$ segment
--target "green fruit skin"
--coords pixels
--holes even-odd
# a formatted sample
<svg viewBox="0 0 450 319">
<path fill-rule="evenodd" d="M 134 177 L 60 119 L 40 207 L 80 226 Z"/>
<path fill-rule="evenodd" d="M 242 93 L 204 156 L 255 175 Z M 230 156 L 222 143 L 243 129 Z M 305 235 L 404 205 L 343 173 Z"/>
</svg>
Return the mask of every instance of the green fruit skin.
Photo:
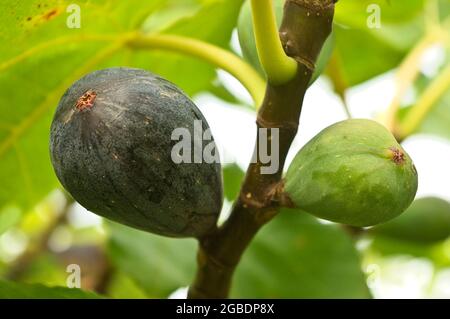
<svg viewBox="0 0 450 319">
<path fill-rule="evenodd" d="M 383 126 L 374 121 L 362 119 L 351 119 L 334 124 L 323 130 L 304 146 L 295 157 L 287 172 L 285 179 L 285 191 L 296 206 L 320 218 L 339 223 L 357 226 L 370 226 L 385 222 L 401 214 L 413 201 L 417 190 L 418 182 L 416 170 L 410 157 L 401 147 L 389 131 Z M 402 163 L 394 162 L 392 147 L 404 153 L 404 159 Z"/>
<path fill-rule="evenodd" d="M 260 63 L 257 51 L 255 38 L 254 36 L 252 18 L 251 5 L 249 0 L 247 0 L 242 6 L 238 20 L 238 32 L 239 40 L 243 55 L 245 60 L 251 64 L 262 76 L 267 77 Z M 332 33 L 327 39 L 324 44 L 320 54 L 316 62 L 316 67 L 309 84 L 312 85 L 315 81 L 323 72 L 331 56 L 334 47 L 335 39 L 334 34 Z M 274 7 L 278 26 L 281 26 L 283 15 L 283 7 L 286 0 L 274 0 Z"/>
<path fill-rule="evenodd" d="M 434 243 L 442 241 L 450 237 L 450 203 L 442 199 L 434 197 L 427 197 L 415 200 L 407 210 L 398 217 L 384 224 L 379 225 L 371 229 L 371 233 L 397 239 L 421 243 Z"/>
<path fill-rule="evenodd" d="M 131 227 L 158 234 L 173 237 L 199 237 L 212 229 L 215 225 L 221 209 L 223 198 L 221 168 L 220 163 L 187 163 L 175 164 L 170 155 L 176 141 L 172 141 L 171 135 L 175 128 L 186 128 L 194 138 L 194 121 L 201 120 L 204 130 L 208 128 L 208 124 L 193 102 L 179 89 L 167 80 L 143 70 L 128 68 L 110 68 L 90 73 L 73 84 L 61 98 L 51 126 L 50 141 L 50 155 L 55 172 L 61 183 L 74 199 L 91 212 Z M 81 110 L 76 108 L 77 101 L 87 90 L 93 90 L 97 95 L 92 108 Z"/>
</svg>

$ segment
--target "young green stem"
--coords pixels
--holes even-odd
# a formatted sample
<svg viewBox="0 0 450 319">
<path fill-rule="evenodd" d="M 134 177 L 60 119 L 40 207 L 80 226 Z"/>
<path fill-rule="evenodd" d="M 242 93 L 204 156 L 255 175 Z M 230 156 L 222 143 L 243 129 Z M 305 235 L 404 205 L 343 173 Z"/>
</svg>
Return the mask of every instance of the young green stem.
<svg viewBox="0 0 450 319">
<path fill-rule="evenodd" d="M 450 88 L 450 63 L 439 76 L 432 82 L 421 96 L 415 105 L 408 113 L 403 121 L 400 127 L 400 138 L 402 139 L 408 136 L 416 131 L 435 104 Z"/>
<path fill-rule="evenodd" d="M 331 81 L 333 86 L 334 91 L 338 96 L 341 100 L 344 111 L 348 119 L 352 119 L 352 116 L 347 102 L 346 93 L 349 87 L 347 82 L 342 71 L 341 62 L 337 50 L 334 51 L 329 61 L 328 65 L 326 69 L 326 73 Z"/>
<path fill-rule="evenodd" d="M 269 82 L 273 85 L 281 85 L 293 79 L 297 71 L 297 64 L 295 60 L 285 54 L 278 31 L 272 0 L 251 0 L 253 23 L 257 49 L 260 61 L 263 68 L 266 73 Z"/>
<path fill-rule="evenodd" d="M 400 135 L 396 132 L 397 128 L 397 120 L 396 122 L 397 113 L 400 107 L 401 102 L 407 91 L 418 76 L 420 69 L 420 62 L 425 51 L 435 44 L 446 40 L 448 36 L 441 29 L 437 29 L 429 33 L 414 47 L 401 64 L 396 74 L 396 92 L 394 97 L 389 106 L 385 115 L 384 122 L 387 128 L 396 135 Z"/>
<path fill-rule="evenodd" d="M 137 34 L 133 37 L 131 37 L 128 43 L 131 47 L 139 49 L 152 49 L 167 50 L 189 55 L 196 57 L 212 64 L 228 72 L 241 82 L 248 91 L 252 97 L 257 108 L 260 105 L 264 97 L 265 83 L 264 79 L 250 65 L 234 54 L 226 50 L 211 44 L 195 39 L 176 35 L 156 34 L 145 35 L 143 34 Z"/>
<path fill-rule="evenodd" d="M 259 111 L 257 121 L 258 130 L 254 153 L 258 154 L 258 146 L 265 142 L 266 149 L 271 149 L 272 129 L 278 130 L 278 144 L 279 148 L 278 157 L 278 168 L 274 174 L 264 174 L 261 168 L 266 166 L 257 155 L 257 162 L 250 164 L 238 198 L 234 205 L 230 216 L 224 224 L 213 232 L 204 237 L 199 239 L 198 266 L 196 277 L 189 290 L 188 298 L 224 298 L 228 296 L 232 281 L 233 274 L 242 255 L 260 228 L 274 217 L 278 212 L 280 204 L 274 196 L 274 190 L 281 180 L 285 160 L 292 142 L 297 132 L 300 114 L 304 96 L 312 75 L 312 71 L 309 64 L 304 61 L 315 61 L 326 39 L 331 31 L 334 9 L 334 0 L 287 0 L 285 5 L 283 21 L 280 31 L 284 44 L 289 43 L 290 55 L 298 62 L 296 75 L 291 80 L 281 85 L 274 85 L 269 82 L 263 104 Z M 259 129 L 267 129 L 269 138 L 263 138 Z"/>
</svg>

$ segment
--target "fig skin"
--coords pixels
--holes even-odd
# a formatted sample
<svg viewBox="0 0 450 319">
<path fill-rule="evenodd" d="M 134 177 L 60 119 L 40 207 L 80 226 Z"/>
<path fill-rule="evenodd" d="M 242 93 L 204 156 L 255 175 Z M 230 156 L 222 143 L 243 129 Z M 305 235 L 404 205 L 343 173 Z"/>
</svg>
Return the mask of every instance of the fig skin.
<svg viewBox="0 0 450 319">
<path fill-rule="evenodd" d="M 245 60 L 253 66 L 262 76 L 266 77 L 266 75 L 259 60 L 253 28 L 251 5 L 249 0 L 246 0 L 242 7 L 238 19 L 238 27 L 237 27 L 241 49 Z M 332 54 L 335 42 L 334 33 L 331 33 L 325 42 L 321 51 L 317 59 L 316 66 L 309 84 L 312 85 L 325 69 Z M 280 26 L 283 18 L 283 9 L 285 0 L 274 0 L 274 10 L 278 26 Z"/>
<path fill-rule="evenodd" d="M 434 197 L 426 197 L 415 200 L 407 210 L 398 217 L 386 223 L 377 226 L 371 229 L 371 233 L 385 237 L 419 243 L 431 244 L 443 241 L 450 237 L 450 203 L 442 199 Z"/>
<path fill-rule="evenodd" d="M 162 78 L 143 70 L 127 68 L 110 68 L 90 73 L 73 84 L 61 98 L 51 126 L 50 143 L 51 160 L 56 174 L 64 188 L 83 206 L 90 211 L 112 220 L 141 230 L 172 237 L 200 237 L 215 226 L 223 202 L 221 168 L 219 163 L 187 163 L 175 164 L 171 158 L 172 146 L 179 142 L 170 140 L 173 129 L 186 127 L 194 137 L 194 120 L 202 120 L 203 131 L 209 128 L 206 120 L 191 100 L 176 86 Z"/>
<path fill-rule="evenodd" d="M 411 203 L 414 199 L 418 185 L 417 172 L 411 159 L 385 127 L 372 120 L 358 119 L 352 119 L 336 123 L 326 128 L 317 135 L 300 150 L 294 159 L 287 172 L 284 182 L 284 189 L 287 195 L 297 207 L 320 218 L 339 223 L 355 226 L 370 226 L 385 222 L 400 215 Z"/>
</svg>

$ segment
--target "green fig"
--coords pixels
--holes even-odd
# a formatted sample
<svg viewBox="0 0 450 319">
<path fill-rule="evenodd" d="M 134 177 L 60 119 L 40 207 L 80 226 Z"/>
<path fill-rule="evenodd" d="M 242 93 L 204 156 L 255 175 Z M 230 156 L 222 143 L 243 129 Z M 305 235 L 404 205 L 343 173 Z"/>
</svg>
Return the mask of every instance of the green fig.
<svg viewBox="0 0 450 319">
<path fill-rule="evenodd" d="M 442 199 L 434 197 L 427 197 L 415 200 L 407 210 L 400 216 L 384 224 L 375 227 L 370 231 L 374 234 L 397 239 L 421 243 L 434 243 L 442 241 L 450 237 L 450 203 Z"/>
<path fill-rule="evenodd" d="M 284 182 L 284 190 L 286 194 L 297 207 L 320 218 L 335 222 L 356 226 L 370 226 L 385 222 L 398 216 L 409 206 L 414 199 L 418 183 L 416 170 L 410 157 L 397 142 L 393 135 L 383 126 L 372 120 L 358 119 L 351 119 L 334 124 L 323 130 L 304 146 L 295 157 L 287 172 Z"/>
<path fill-rule="evenodd" d="M 253 28 L 251 5 L 249 0 L 247 0 L 242 7 L 240 13 L 238 20 L 238 27 L 237 27 L 241 49 L 245 60 L 251 64 L 262 76 L 266 77 L 265 73 L 260 63 L 257 51 L 255 38 Z M 333 32 L 325 42 L 316 63 L 316 67 L 311 79 L 310 85 L 322 74 L 331 56 L 334 46 L 335 38 Z M 278 26 L 280 26 L 283 18 L 283 9 L 285 0 L 274 0 L 274 9 Z"/>
</svg>

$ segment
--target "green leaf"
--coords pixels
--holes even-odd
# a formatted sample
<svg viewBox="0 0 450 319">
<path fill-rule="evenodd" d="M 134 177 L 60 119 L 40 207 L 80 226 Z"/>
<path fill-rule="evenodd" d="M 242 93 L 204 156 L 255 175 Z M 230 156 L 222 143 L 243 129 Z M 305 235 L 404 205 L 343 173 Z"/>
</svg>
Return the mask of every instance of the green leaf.
<svg viewBox="0 0 450 319">
<path fill-rule="evenodd" d="M 450 203 L 443 199 L 432 197 L 426 197 L 415 200 L 407 210 L 399 216 L 388 222 L 374 227 L 369 231 L 376 236 L 383 236 L 396 239 L 420 243 L 428 244 L 439 242 L 445 240 L 450 237 Z"/>
<path fill-rule="evenodd" d="M 47 287 L 43 285 L 37 284 L 22 284 L 0 280 L 0 299 L 18 298 L 25 299 L 96 299 L 101 297 L 91 292 L 83 291 L 79 289 L 73 289 L 62 287 Z"/>
<path fill-rule="evenodd" d="M 353 86 L 372 78 L 396 67 L 411 48 L 423 34 L 424 28 L 424 16 L 422 16 L 425 0 L 395 0 L 391 1 L 381 0 L 347 0 L 336 3 L 335 25 L 336 43 L 336 53 L 339 58 L 344 80 L 349 86 Z M 374 8 L 379 8 L 381 28 L 374 28 L 370 23 Z"/>
<path fill-rule="evenodd" d="M 423 120 L 423 121 L 416 130 L 415 133 L 422 133 L 436 135 L 450 140 L 450 90 L 449 90 L 441 96 L 431 108 Z M 420 97 L 434 79 L 421 75 L 415 83 L 416 96 Z M 414 105 L 409 105 L 398 110 L 397 117 L 400 122 L 404 122 L 407 115 Z M 447 60 L 442 69 L 450 63 L 450 51 L 447 51 Z"/>
<path fill-rule="evenodd" d="M 323 225 L 314 218 L 304 213 L 299 214 L 295 211 L 285 211 L 259 233 L 240 263 L 233 284 L 232 297 L 256 298 L 263 297 L 335 298 L 341 297 L 358 298 L 370 298 L 360 266 L 360 261 L 351 239 L 335 225 Z M 194 277 L 195 269 L 196 244 L 194 240 L 164 238 L 138 231 L 118 224 L 108 223 L 111 233 L 109 249 L 113 262 L 152 297 L 165 298 L 177 288 L 190 285 Z"/>
<path fill-rule="evenodd" d="M 439 8 L 440 18 L 441 21 L 444 21 L 450 17 L 450 2 L 447 0 L 438 0 L 439 4 Z"/>
<path fill-rule="evenodd" d="M 436 135 L 450 140 L 450 89 L 444 95 L 440 97 L 436 103 L 432 106 L 431 110 L 427 113 L 425 118 L 417 130 L 417 133 L 423 133 Z M 420 88 L 418 91 L 419 96 L 430 82 L 434 79 L 428 79 L 422 81 L 427 83 L 425 84 L 419 84 Z M 450 63 L 450 53 L 449 51 L 448 56 L 449 59 L 447 63 Z M 412 108 L 407 108 L 407 112 Z"/>
<path fill-rule="evenodd" d="M 450 248 L 450 204 L 446 201 L 442 199 L 433 197 L 426 197 L 415 200 L 413 203 L 403 214 L 389 222 L 372 228 L 367 232 L 366 239 L 370 239 L 370 244 L 366 252 L 369 255 L 391 256 L 404 255 L 430 259 L 436 267 L 448 267 L 450 264 L 450 256 L 448 252 Z"/>
<path fill-rule="evenodd" d="M 440 268 L 446 268 L 450 267 L 450 257 L 448 253 L 450 246 L 450 240 L 442 242 L 430 244 L 431 243 L 422 243 L 390 237 L 380 236 L 375 236 L 369 237 L 371 241 L 365 252 L 366 257 L 375 256 L 387 257 L 398 256 L 410 256 L 418 258 L 426 258 L 433 262 L 434 266 Z"/>
<path fill-rule="evenodd" d="M 133 280 L 121 272 L 119 271 L 115 271 L 113 276 L 107 288 L 108 296 L 115 299 L 145 299 L 148 297 Z"/>
<path fill-rule="evenodd" d="M 237 106 L 245 108 L 249 110 L 254 110 L 254 106 L 243 101 L 236 96 L 231 93 L 223 84 L 222 82 L 217 80 L 212 83 L 208 89 L 207 87 L 207 91 L 215 96 L 220 99 L 228 103 L 233 104 Z"/>
<path fill-rule="evenodd" d="M 192 239 L 177 239 L 167 238 L 147 233 L 114 223 L 108 221 L 107 225 L 110 232 L 110 239 L 108 245 L 109 254 L 113 263 L 130 278 L 136 282 L 151 298 L 167 298 L 172 292 L 180 287 L 189 285 L 195 273 L 196 257 L 196 242 Z"/>
<path fill-rule="evenodd" d="M 18 207 L 9 206 L 0 211 L 0 235 L 13 226 L 17 223 L 18 223 L 21 217 L 21 214 L 20 209 L 16 208 Z"/>
<path fill-rule="evenodd" d="M 237 164 L 233 163 L 234 164 L 226 165 L 223 169 L 223 174 L 224 194 L 226 199 L 230 201 L 234 201 L 237 197 L 239 193 L 242 181 L 243 181 L 245 174 L 242 170 Z"/>
<path fill-rule="evenodd" d="M 380 10 L 381 18 L 382 22 L 390 24 L 397 23 L 406 22 L 420 14 L 423 10 L 426 1 L 422 0 L 347 0 L 343 1 L 339 1 L 336 5 L 335 15 L 334 19 L 337 23 L 352 27 L 367 28 L 367 20 L 374 11 L 373 7 L 378 7 Z"/>
<path fill-rule="evenodd" d="M 54 255 L 48 252 L 43 252 L 36 256 L 19 275 L 10 279 L 19 280 L 24 283 L 31 284 L 42 284 L 48 286 L 63 286 L 66 284 L 67 276 L 69 275 L 66 271 L 65 267 L 57 260 Z M 86 269 L 80 265 L 81 269 L 86 272 Z"/>
<path fill-rule="evenodd" d="M 285 210 L 260 231 L 248 250 L 244 255 L 234 278 L 232 296 L 239 298 L 243 297 L 260 298 L 369 298 L 370 296 L 360 264 L 360 259 L 351 238 L 341 229 L 337 225 L 321 224 L 313 217 L 305 213 L 294 210 Z"/>
<path fill-rule="evenodd" d="M 234 27 L 242 0 L 183 0 L 175 13 L 171 13 L 170 8 L 178 5 L 180 1 L 168 0 L 141 1 L 137 0 L 121 1 L 117 0 L 77 1 L 81 11 L 81 29 L 69 29 L 66 22 L 71 13 L 65 11 L 73 1 L 65 0 L 5 0 L 0 3 L 0 34 L 4 44 L 0 48 L 0 86 L 5 94 L 0 94 L 0 180 L 4 181 L 0 187 L 0 209 L 6 205 L 14 205 L 26 210 L 59 185 L 50 163 L 48 148 L 49 129 L 53 114 L 60 97 L 72 83 L 87 73 L 97 69 L 120 65 L 148 69 L 176 83 L 190 95 L 207 88 L 216 77 L 214 67 L 198 60 L 167 52 L 135 52 L 124 46 L 126 33 L 142 30 L 156 30 L 148 21 L 157 21 L 163 32 L 187 35 L 227 47 Z"/>
<path fill-rule="evenodd" d="M 426 117 L 421 125 L 418 130 L 418 132 L 432 134 L 440 136 L 450 140 L 450 89 L 436 104 L 431 111 Z"/>
<path fill-rule="evenodd" d="M 399 255 L 409 255 L 417 257 L 421 257 L 430 258 L 432 251 L 432 246 L 428 244 L 412 242 L 395 238 L 380 236 L 374 236 L 372 242 L 370 246 L 370 250 L 375 251 L 384 256 Z"/>
</svg>

